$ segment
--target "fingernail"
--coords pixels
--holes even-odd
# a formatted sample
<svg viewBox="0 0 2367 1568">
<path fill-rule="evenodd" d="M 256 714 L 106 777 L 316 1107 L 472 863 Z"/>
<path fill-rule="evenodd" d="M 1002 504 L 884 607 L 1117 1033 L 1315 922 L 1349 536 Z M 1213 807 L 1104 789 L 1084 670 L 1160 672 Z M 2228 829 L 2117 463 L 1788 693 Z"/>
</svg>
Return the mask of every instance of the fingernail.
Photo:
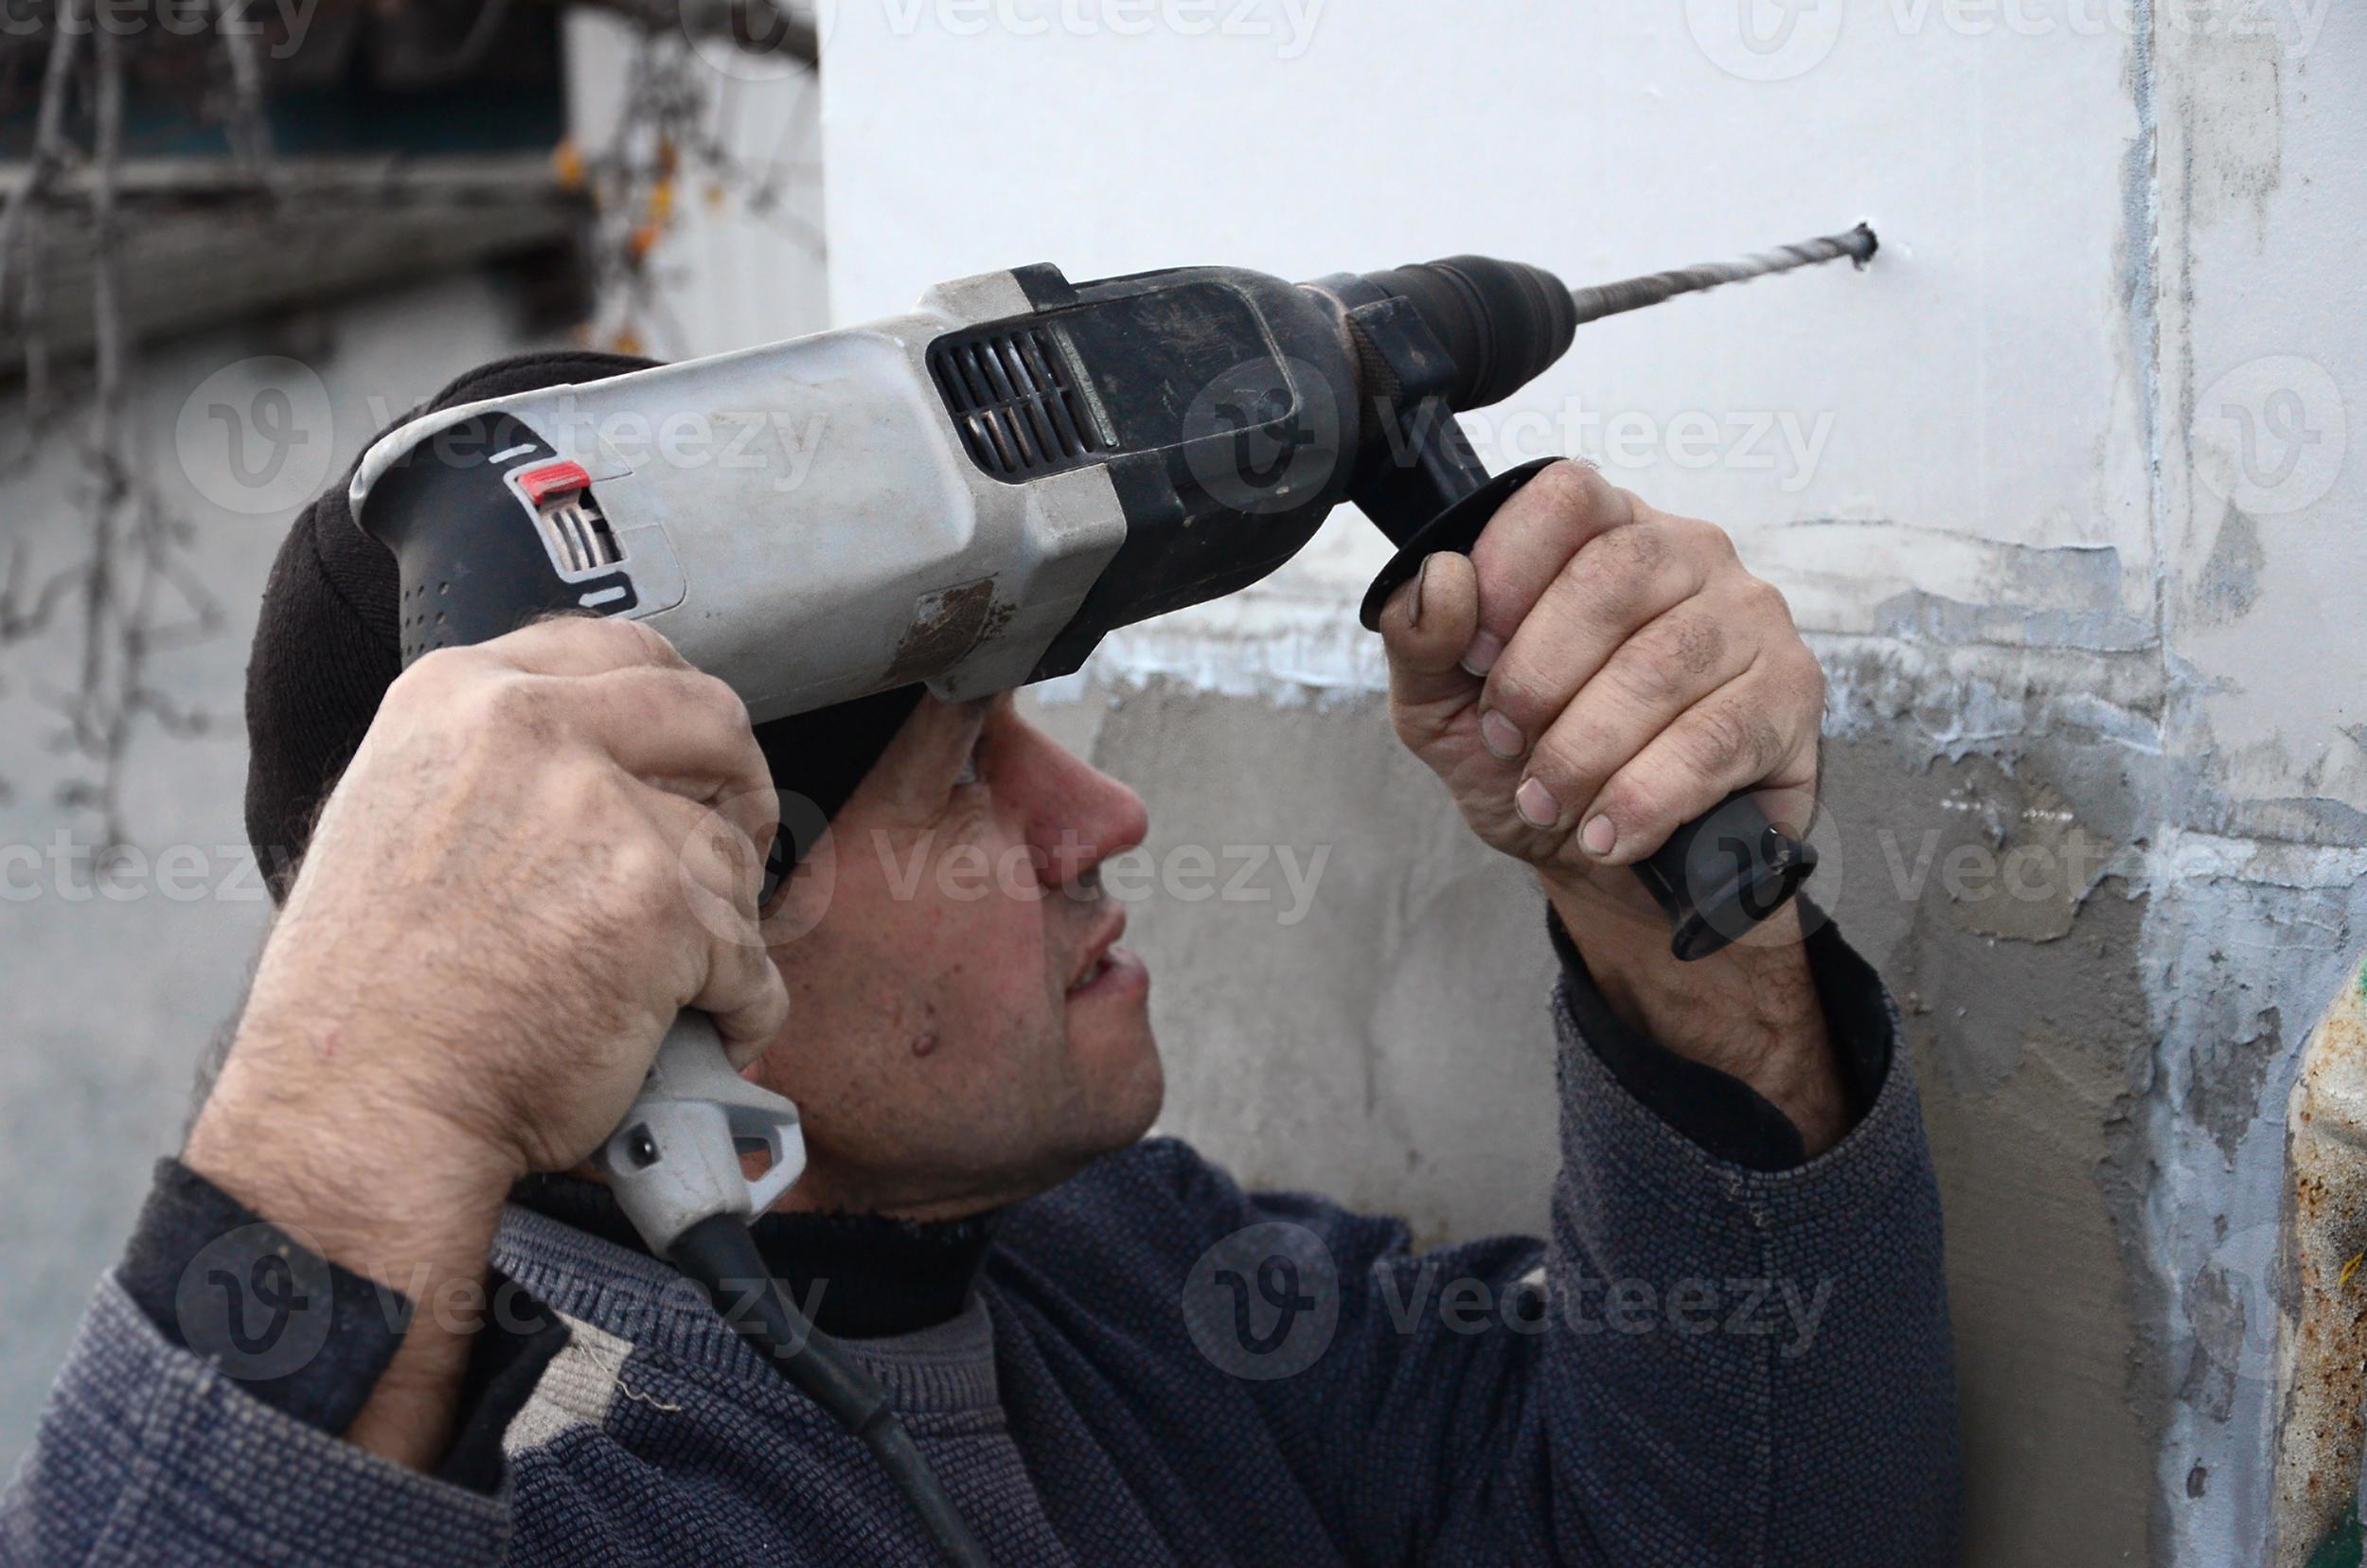
<svg viewBox="0 0 2367 1568">
<path fill-rule="evenodd" d="M 1411 627 L 1418 628 L 1421 621 L 1427 578 L 1432 562 L 1436 558 L 1433 555 L 1424 557 L 1414 580 L 1414 588 L 1409 608 Z"/>
<path fill-rule="evenodd" d="M 1481 630 L 1474 636 L 1460 662 L 1463 668 L 1473 676 L 1486 676 L 1501 653 L 1504 646 L 1501 638 L 1485 630 Z"/>
<path fill-rule="evenodd" d="M 1482 715 L 1478 726 L 1480 737 L 1486 749 L 1493 756 L 1501 759 L 1511 759 L 1521 755 L 1524 741 L 1520 728 L 1499 711 L 1491 709 Z"/>
<path fill-rule="evenodd" d="M 1616 829 L 1607 815 L 1597 813 L 1583 826 L 1580 842 L 1587 852 L 1599 858 L 1611 853 L 1616 843 Z"/>
<path fill-rule="evenodd" d="M 1557 818 L 1558 806 L 1552 793 L 1539 779 L 1533 777 L 1523 781 L 1516 793 L 1514 804 L 1518 814 L 1530 826 L 1542 829 L 1552 827 Z"/>
</svg>

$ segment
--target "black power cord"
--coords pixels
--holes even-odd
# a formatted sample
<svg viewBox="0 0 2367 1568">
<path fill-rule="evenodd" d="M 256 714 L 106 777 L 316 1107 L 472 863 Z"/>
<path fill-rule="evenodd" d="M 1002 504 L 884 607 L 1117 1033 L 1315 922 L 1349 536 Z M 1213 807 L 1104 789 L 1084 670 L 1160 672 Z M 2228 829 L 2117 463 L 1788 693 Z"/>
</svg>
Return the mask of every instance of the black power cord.
<svg viewBox="0 0 2367 1568">
<path fill-rule="evenodd" d="M 709 1217 L 681 1233 L 667 1258 L 682 1273 L 704 1288 L 728 1323 L 787 1378 L 867 1446 L 882 1470 L 908 1501 L 947 1561 L 958 1568 L 988 1568 L 988 1559 L 875 1380 L 846 1358 L 836 1342 L 811 1327 L 769 1274 L 743 1220 L 727 1214 Z M 747 1293 L 754 1310 L 733 1301 L 727 1291 Z"/>
</svg>

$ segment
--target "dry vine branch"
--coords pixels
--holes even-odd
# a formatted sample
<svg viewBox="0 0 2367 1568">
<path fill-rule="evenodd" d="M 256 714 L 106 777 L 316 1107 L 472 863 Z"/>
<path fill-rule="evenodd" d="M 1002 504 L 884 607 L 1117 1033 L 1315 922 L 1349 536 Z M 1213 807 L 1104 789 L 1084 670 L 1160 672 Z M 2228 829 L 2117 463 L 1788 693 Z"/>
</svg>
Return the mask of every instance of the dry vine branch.
<svg viewBox="0 0 2367 1568">
<path fill-rule="evenodd" d="M 31 144 L 0 213 L 0 322 L 14 322 L 22 344 L 24 451 L 0 457 L 0 479 L 20 476 L 62 438 L 78 459 L 80 479 L 72 498 L 81 548 L 71 564 L 42 574 L 25 537 L 0 546 L 0 651 L 69 628 L 75 640 L 71 689 L 39 692 L 63 720 L 53 743 L 75 761 L 58 802 L 91 815 L 102 853 L 130 840 L 122 791 L 130 751 L 145 725 L 170 737 L 204 733 L 210 719 L 168 698 L 155 678 L 156 658 L 215 631 L 223 619 L 191 564 L 192 528 L 145 478 L 126 410 L 134 345 L 123 295 L 124 205 L 121 186 L 127 76 L 188 89 L 195 122 L 220 124 L 234 166 L 267 202 L 283 193 L 266 117 L 264 66 L 252 27 L 221 25 L 194 37 L 148 32 L 133 41 L 94 22 L 93 0 L 53 0 L 44 26 L 0 40 L 0 114 L 16 105 L 39 61 Z M 817 50 L 810 18 L 769 0 L 545 0 L 584 6 L 620 18 L 641 32 L 616 132 L 593 159 L 561 148 L 561 171 L 595 191 L 600 216 L 591 260 L 618 317 L 611 337 L 628 347 L 663 309 L 650 270 L 650 252 L 672 223 L 685 180 L 701 181 L 712 201 L 734 190 L 760 216 L 774 207 L 779 169 L 750 169 L 731 152 L 712 122 L 718 100 L 692 42 L 719 38 L 810 67 Z M 42 258 L 86 213 L 90 239 L 92 356 L 79 409 L 60 394 L 45 331 Z M 461 77 L 498 31 L 511 0 L 484 0 L 444 71 Z M 247 11 L 252 0 L 213 0 L 209 14 L 222 24 Z M 789 235 L 819 253 L 818 234 Z"/>
<path fill-rule="evenodd" d="M 811 12 L 767 0 L 559 0 L 563 3 L 609 12 L 629 23 L 647 35 L 668 33 L 690 38 L 727 39 L 751 53 L 774 54 L 814 70 L 819 64 L 819 36 Z"/>
<path fill-rule="evenodd" d="M 127 755 L 143 720 L 174 736 L 202 732 L 208 720 L 167 699 L 151 681 L 152 656 L 212 631 L 221 618 L 187 559 L 190 528 L 169 513 L 139 470 L 125 412 L 132 350 L 122 300 L 122 215 L 118 176 L 123 161 L 127 67 L 125 37 L 116 27 L 95 26 L 90 0 L 61 0 L 44 37 L 34 37 L 44 55 L 31 147 L 0 217 L 0 309 L 19 324 L 24 347 L 23 419 L 27 438 L 10 467 L 21 472 L 62 431 L 80 469 L 74 496 L 83 548 L 75 561 L 36 582 L 27 540 L 11 540 L 0 585 L 0 645 L 24 644 L 71 616 L 75 637 L 74 682 L 68 690 L 40 692 L 63 721 L 53 743 L 81 764 L 59 790 L 59 804 L 93 814 L 103 852 L 129 838 L 120 797 Z M 54 405 L 42 294 L 44 245 L 62 205 L 61 176 L 87 168 L 93 342 L 85 423 L 79 431 L 62 421 L 70 410 Z M 237 91 L 226 128 L 232 145 L 254 169 L 269 140 L 261 134 L 260 79 L 248 35 L 223 31 Z M 213 43 L 169 37 L 142 41 L 150 60 L 186 49 L 203 54 Z"/>
<path fill-rule="evenodd" d="M 587 153 L 571 141 L 560 149 L 557 170 L 563 183 L 590 190 L 597 211 L 597 231 L 589 259 L 604 304 L 587 337 L 621 352 L 645 353 L 681 338 L 666 311 L 655 252 L 682 217 L 685 189 L 713 209 L 736 194 L 745 211 L 814 257 L 824 254 L 821 232 L 778 209 L 785 156 L 793 156 L 808 118 L 794 119 L 761 168 L 733 151 L 722 124 L 736 103 L 737 79 L 713 72 L 683 31 L 647 30 L 639 38 L 614 126 L 597 150 Z M 642 8 L 600 6 L 632 20 Z"/>
</svg>

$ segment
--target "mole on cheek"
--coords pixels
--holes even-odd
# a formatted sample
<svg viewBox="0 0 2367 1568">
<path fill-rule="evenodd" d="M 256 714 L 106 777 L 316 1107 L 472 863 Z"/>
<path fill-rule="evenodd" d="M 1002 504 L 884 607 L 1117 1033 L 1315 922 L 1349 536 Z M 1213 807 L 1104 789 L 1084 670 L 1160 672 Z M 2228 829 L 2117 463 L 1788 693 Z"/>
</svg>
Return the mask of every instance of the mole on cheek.
<svg viewBox="0 0 2367 1568">
<path fill-rule="evenodd" d="M 912 1053 L 917 1057 L 925 1057 L 934 1053 L 939 1045 L 939 1038 L 934 1031 L 925 1031 L 912 1039 Z"/>
</svg>

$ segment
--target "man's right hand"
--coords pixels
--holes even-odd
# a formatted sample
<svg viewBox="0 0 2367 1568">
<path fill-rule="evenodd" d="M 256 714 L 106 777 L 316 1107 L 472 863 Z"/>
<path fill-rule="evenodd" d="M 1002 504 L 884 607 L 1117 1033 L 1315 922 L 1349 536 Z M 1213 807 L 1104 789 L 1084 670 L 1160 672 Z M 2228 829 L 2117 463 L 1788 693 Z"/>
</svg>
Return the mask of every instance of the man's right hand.
<svg viewBox="0 0 2367 1568">
<path fill-rule="evenodd" d="M 658 633 L 624 619 L 549 619 L 482 646 L 429 654 L 396 681 L 326 808 L 261 962 L 235 1042 L 183 1155 L 188 1166 L 347 1267 L 407 1292 L 422 1310 L 352 1437 L 406 1463 L 431 1465 L 445 1443 L 466 1334 L 432 1319 L 420 1291 L 479 1280 L 504 1194 L 520 1173 L 573 1167 L 593 1153 L 631 1103 L 667 1024 L 684 1006 L 712 1012 L 737 1064 L 754 1060 L 786 1022 L 788 994 L 756 928 L 759 866 L 774 825 L 774 795 L 743 706 L 723 684 L 691 669 Z"/>
</svg>

